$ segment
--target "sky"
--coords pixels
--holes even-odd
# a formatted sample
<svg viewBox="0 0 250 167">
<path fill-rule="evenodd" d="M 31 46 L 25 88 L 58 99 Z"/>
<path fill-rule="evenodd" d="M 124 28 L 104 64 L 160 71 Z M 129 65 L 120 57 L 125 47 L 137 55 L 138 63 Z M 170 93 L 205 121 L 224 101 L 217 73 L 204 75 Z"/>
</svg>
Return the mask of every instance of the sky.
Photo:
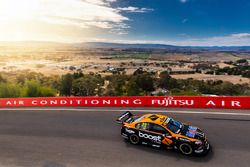
<svg viewBox="0 0 250 167">
<path fill-rule="evenodd" d="M 72 43 L 81 42 L 107 42 L 130 43 L 154 43 L 175 45 L 188 46 L 250 46 L 250 0 L 151 0 L 0 0 L 0 41 L 43 41 L 66 42 Z"/>
</svg>

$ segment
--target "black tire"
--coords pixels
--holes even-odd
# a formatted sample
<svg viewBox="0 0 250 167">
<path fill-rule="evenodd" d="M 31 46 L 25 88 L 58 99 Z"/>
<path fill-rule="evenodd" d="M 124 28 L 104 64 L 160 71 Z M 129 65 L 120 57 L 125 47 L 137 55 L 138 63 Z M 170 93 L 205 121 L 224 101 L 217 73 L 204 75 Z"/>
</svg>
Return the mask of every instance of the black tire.
<svg viewBox="0 0 250 167">
<path fill-rule="evenodd" d="M 179 145 L 179 149 L 182 154 L 187 155 L 191 155 L 193 153 L 193 149 L 191 145 L 187 143 L 183 143 Z"/>
<path fill-rule="evenodd" d="M 133 134 L 129 136 L 129 142 L 135 145 L 139 144 L 140 142 L 140 140 L 138 136 L 139 135 Z"/>
</svg>

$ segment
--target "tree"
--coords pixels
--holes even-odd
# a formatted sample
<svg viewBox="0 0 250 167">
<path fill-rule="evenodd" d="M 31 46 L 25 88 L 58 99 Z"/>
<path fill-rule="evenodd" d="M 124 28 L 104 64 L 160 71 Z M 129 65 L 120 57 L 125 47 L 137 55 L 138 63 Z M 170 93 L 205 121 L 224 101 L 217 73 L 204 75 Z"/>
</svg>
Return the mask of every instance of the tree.
<svg viewBox="0 0 250 167">
<path fill-rule="evenodd" d="M 171 90 L 171 94 L 173 95 L 182 96 L 180 95 L 194 96 L 200 95 L 201 94 L 192 90 L 181 90 L 177 88 Z"/>
<path fill-rule="evenodd" d="M 49 87 L 43 86 L 41 87 L 40 88 L 40 92 L 39 97 L 55 97 L 56 95 L 56 90 L 53 89 Z"/>
<path fill-rule="evenodd" d="M 138 85 L 135 80 L 136 79 L 132 79 L 126 84 L 125 89 L 125 93 L 126 91 L 125 95 L 130 96 L 137 96 L 142 94 L 143 92 L 142 90 Z"/>
<path fill-rule="evenodd" d="M 73 78 L 71 74 L 65 74 L 67 75 L 63 75 L 61 81 L 61 85 L 60 94 L 64 96 L 69 96 L 71 95 L 72 87 Z"/>
<path fill-rule="evenodd" d="M 22 89 L 22 96 L 27 97 L 54 97 L 56 95 L 56 91 L 49 87 L 43 86 L 37 81 L 36 80 L 32 80 L 30 81 L 26 81 L 23 88 Z"/>
<path fill-rule="evenodd" d="M 102 95 L 107 96 L 115 96 L 116 94 L 115 90 L 110 83 L 109 86 L 108 84 L 105 90 Z"/>
<path fill-rule="evenodd" d="M 18 84 L 22 84 L 23 85 L 24 84 L 26 79 L 25 74 L 21 74 L 17 76 L 16 79 Z"/>
<path fill-rule="evenodd" d="M 78 73 L 73 73 L 73 78 L 76 79 L 83 77 L 85 75 L 81 72 L 76 72 Z"/>
<path fill-rule="evenodd" d="M 140 68 L 139 68 L 135 71 L 134 71 L 133 75 L 140 75 L 145 73 L 145 72 L 141 66 Z"/>
<path fill-rule="evenodd" d="M 114 96 L 121 96 L 126 94 L 125 90 L 125 86 L 127 82 L 132 78 L 126 75 L 113 75 L 111 76 L 106 76 L 108 77 L 104 78 L 110 82 L 106 89 L 109 89 L 105 91 L 105 95 L 109 95 L 110 94 Z"/>
<path fill-rule="evenodd" d="M 178 84 L 176 79 L 175 79 L 170 76 L 168 71 L 164 71 L 160 73 L 159 77 L 160 77 L 157 82 L 157 86 L 161 88 L 163 88 L 169 90 L 173 89 L 174 88 L 178 88 Z"/>
<path fill-rule="evenodd" d="M 40 86 L 37 81 L 33 80 L 31 81 L 26 81 L 25 84 L 25 89 L 24 96 L 27 97 L 39 97 L 40 91 Z"/>
<path fill-rule="evenodd" d="M 6 83 L 8 81 L 3 77 L 2 77 L 1 73 L 0 75 L 0 84 L 2 82 Z"/>
<path fill-rule="evenodd" d="M 0 97 L 3 98 L 12 98 L 19 97 L 20 95 L 20 89 L 19 85 L 15 85 L 8 83 L 0 83 Z"/>
<path fill-rule="evenodd" d="M 103 85 L 102 78 L 98 77 L 100 76 L 90 75 L 84 75 L 86 76 L 77 79 L 73 81 L 72 90 L 72 94 L 76 96 L 93 96 L 97 94 L 98 94 L 98 90 L 102 87 L 100 86 Z"/>
<path fill-rule="evenodd" d="M 245 63 L 249 62 L 245 59 L 240 59 L 235 62 L 237 63 Z"/>
<path fill-rule="evenodd" d="M 135 79 L 135 83 L 136 81 L 137 86 L 147 93 L 148 93 L 155 90 L 154 87 L 154 79 L 150 76 L 147 74 L 140 74 L 142 75 L 133 76 Z"/>
</svg>

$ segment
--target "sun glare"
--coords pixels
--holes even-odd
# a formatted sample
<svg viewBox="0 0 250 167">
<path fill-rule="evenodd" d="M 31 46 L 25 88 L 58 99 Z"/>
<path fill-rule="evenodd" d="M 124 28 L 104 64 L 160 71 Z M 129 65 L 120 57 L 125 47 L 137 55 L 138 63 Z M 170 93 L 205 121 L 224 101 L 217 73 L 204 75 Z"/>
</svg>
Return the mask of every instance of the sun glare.
<svg viewBox="0 0 250 167">
<path fill-rule="evenodd" d="M 0 0 L 0 20 L 13 21 L 17 21 L 21 19 L 29 19 L 36 14 L 36 9 L 38 6 L 38 1 L 36 0 Z"/>
<path fill-rule="evenodd" d="M 13 41 L 38 40 L 74 41 L 82 41 L 89 38 L 93 38 L 92 33 L 106 31 L 111 32 L 111 29 L 116 29 L 120 30 L 129 27 L 123 22 L 130 20 L 124 16 L 116 9 L 109 5 L 108 5 L 112 0 L 40 0 L 0 0 L 0 41 Z"/>
</svg>

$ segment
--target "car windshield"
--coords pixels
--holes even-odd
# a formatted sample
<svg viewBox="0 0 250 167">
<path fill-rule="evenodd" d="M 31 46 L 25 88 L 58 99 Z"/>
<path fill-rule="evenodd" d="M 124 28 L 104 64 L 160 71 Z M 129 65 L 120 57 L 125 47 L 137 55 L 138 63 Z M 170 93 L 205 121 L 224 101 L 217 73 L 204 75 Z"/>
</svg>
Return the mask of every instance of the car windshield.
<svg viewBox="0 0 250 167">
<path fill-rule="evenodd" d="M 182 123 L 171 118 L 167 118 L 166 121 L 166 125 L 168 129 L 174 133 L 180 133 L 181 129 L 182 129 L 183 125 Z"/>
</svg>

